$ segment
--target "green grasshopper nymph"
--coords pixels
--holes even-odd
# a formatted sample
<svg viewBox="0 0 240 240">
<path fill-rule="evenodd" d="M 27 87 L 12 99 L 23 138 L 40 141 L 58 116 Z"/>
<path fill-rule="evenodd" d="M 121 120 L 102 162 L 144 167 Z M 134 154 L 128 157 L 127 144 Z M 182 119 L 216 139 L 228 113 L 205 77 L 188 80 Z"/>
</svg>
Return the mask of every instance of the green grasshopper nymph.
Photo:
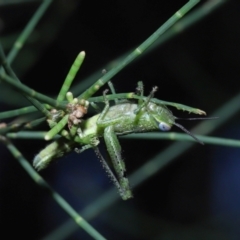
<svg viewBox="0 0 240 240">
<path fill-rule="evenodd" d="M 164 131 L 169 131 L 174 124 L 179 127 L 196 140 L 201 143 L 198 139 L 187 130 L 179 124 L 175 122 L 176 117 L 174 117 L 171 111 L 164 105 L 158 104 L 151 101 L 154 94 L 154 92 L 158 89 L 155 87 L 151 92 L 148 98 L 144 100 L 140 98 L 139 103 L 123 102 L 110 107 L 109 102 L 106 97 L 106 92 L 104 92 L 105 106 L 102 112 L 91 117 L 86 120 L 82 120 L 78 125 L 79 133 L 72 138 L 67 135 L 62 137 L 50 144 L 37 155 L 34 159 L 33 164 L 36 169 L 39 170 L 46 168 L 54 159 L 60 157 L 76 148 L 80 145 L 81 147 L 79 153 L 89 148 L 93 148 L 99 157 L 108 174 L 118 189 L 123 200 L 126 200 L 132 197 L 132 193 L 130 189 L 129 183 L 125 173 L 126 171 L 125 164 L 121 155 L 121 147 L 117 136 L 126 134 L 147 132 L 159 130 Z M 115 175 L 111 170 L 97 148 L 100 137 L 103 137 L 115 171 Z"/>
</svg>

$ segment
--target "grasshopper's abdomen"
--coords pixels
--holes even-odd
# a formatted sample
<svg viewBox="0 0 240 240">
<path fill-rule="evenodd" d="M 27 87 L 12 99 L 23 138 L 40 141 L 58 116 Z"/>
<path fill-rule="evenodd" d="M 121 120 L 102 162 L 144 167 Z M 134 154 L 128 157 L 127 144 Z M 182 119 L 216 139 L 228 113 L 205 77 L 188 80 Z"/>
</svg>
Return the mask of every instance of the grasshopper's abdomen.
<svg viewBox="0 0 240 240">
<path fill-rule="evenodd" d="M 38 155 L 35 156 L 33 163 L 34 168 L 39 171 L 47 167 L 53 160 L 63 156 L 65 154 L 71 151 L 72 151 L 73 147 L 76 143 L 69 141 L 63 138 L 59 138 L 59 139 L 51 143 L 45 148 L 41 151 L 40 151 Z"/>
</svg>

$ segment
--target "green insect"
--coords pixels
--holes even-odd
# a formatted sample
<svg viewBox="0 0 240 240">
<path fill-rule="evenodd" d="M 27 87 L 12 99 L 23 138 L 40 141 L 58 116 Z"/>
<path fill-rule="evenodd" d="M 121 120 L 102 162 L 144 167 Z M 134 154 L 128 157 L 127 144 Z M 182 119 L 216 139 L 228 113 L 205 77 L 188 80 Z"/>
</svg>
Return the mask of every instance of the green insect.
<svg viewBox="0 0 240 240">
<path fill-rule="evenodd" d="M 107 96 L 105 91 L 102 97 L 92 97 L 99 88 L 109 81 L 109 77 L 104 76 L 97 81 L 77 98 L 73 98 L 72 93 L 68 91 L 75 76 L 83 61 L 85 56 L 85 52 L 81 52 L 74 62 L 65 80 L 56 100 L 55 100 L 33 90 L 16 80 L 13 75 L 0 74 L 0 78 L 8 83 L 13 87 L 24 93 L 35 106 L 40 111 L 45 115 L 50 128 L 49 132 L 45 136 L 45 140 L 52 140 L 56 135 L 60 135 L 60 138 L 49 145 L 38 154 L 34 159 L 33 165 L 38 170 L 44 169 L 54 160 L 75 149 L 80 153 L 86 149 L 93 148 L 110 177 L 118 189 L 121 196 L 124 200 L 131 198 L 132 194 L 126 174 L 126 169 L 125 164 L 121 156 L 121 147 L 118 140 L 118 136 L 132 133 L 156 131 L 156 130 L 169 131 L 173 125 L 179 127 L 188 134 L 192 136 L 197 142 L 202 143 L 187 130 L 175 121 L 177 119 L 166 106 L 173 106 L 180 110 L 186 111 L 197 114 L 205 115 L 204 111 L 184 105 L 160 100 L 153 97 L 158 87 L 154 87 L 149 96 L 145 97 L 143 91 L 143 85 L 140 81 L 137 88 L 137 93 L 126 93 L 116 94 L 113 86 L 109 84 L 112 94 Z M 108 153 L 109 153 L 115 173 L 110 168 L 101 154 L 98 148 L 100 138 L 104 138 Z M 102 112 L 91 117 L 85 120 L 83 118 L 87 113 L 88 108 L 90 104 L 96 107 L 96 102 L 105 102 L 105 106 Z M 109 100 L 114 100 L 116 105 L 110 107 Z M 137 103 L 126 101 L 130 99 L 137 99 Z M 6 73 L 11 74 L 7 67 L 5 65 Z M 124 98 L 125 102 L 119 100 Z M 65 100 L 69 101 L 66 104 Z"/>
<path fill-rule="evenodd" d="M 118 189 L 119 192 L 122 199 L 126 200 L 132 197 L 132 194 L 126 174 L 126 167 L 121 155 L 121 146 L 118 140 L 118 136 L 134 133 L 147 132 L 159 130 L 164 131 L 169 131 L 174 124 L 179 127 L 194 138 L 197 141 L 201 143 L 198 139 L 187 130 L 179 124 L 175 122 L 176 117 L 174 117 L 171 111 L 164 104 L 158 104 L 153 102 L 153 96 L 157 89 L 155 86 L 147 98 L 143 98 L 143 88 L 142 83 L 139 83 L 138 90 L 139 99 L 137 103 L 127 101 L 121 102 L 118 101 L 116 105 L 110 107 L 105 90 L 103 98 L 105 102 L 105 106 L 102 112 L 86 120 L 82 120 L 77 124 L 77 128 L 74 135 L 69 134 L 66 130 L 62 130 L 62 137 L 49 145 L 44 149 L 34 158 L 33 165 L 37 170 L 41 170 L 45 168 L 55 159 L 62 156 L 67 153 L 80 146 L 79 153 L 89 148 L 93 148 L 99 157 L 106 171 Z M 103 136 L 107 150 L 111 159 L 115 174 L 112 171 L 98 150 L 99 138 L 102 138 Z M 198 110 L 200 114 L 206 114 L 202 111 Z"/>
</svg>

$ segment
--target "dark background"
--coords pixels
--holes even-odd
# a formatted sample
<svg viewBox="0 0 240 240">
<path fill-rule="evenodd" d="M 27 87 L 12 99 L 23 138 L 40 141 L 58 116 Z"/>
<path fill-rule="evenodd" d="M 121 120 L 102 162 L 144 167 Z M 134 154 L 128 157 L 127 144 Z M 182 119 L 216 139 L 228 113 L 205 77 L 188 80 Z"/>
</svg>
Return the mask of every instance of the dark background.
<svg viewBox="0 0 240 240">
<path fill-rule="evenodd" d="M 137 187 L 133 188 L 134 198 L 125 202 L 119 198 L 114 204 L 103 210 L 99 210 L 89 222 L 108 239 L 240 239 L 238 224 L 240 220 L 240 178 L 239 149 L 209 145 L 202 146 L 196 143 L 193 148 L 177 158 L 172 163 Z M 45 94 L 53 96 L 57 94 L 72 62 L 80 51 L 86 51 L 86 59 L 74 82 L 75 86 L 91 74 L 96 74 L 96 81 L 101 75 L 101 70 L 107 66 L 107 70 L 118 63 L 115 59 L 138 46 L 187 1 L 143 1 L 92 1 L 56 0 L 52 4 L 15 60 L 12 66 L 23 83 Z M 118 93 L 135 91 L 137 81 L 143 80 L 146 94 L 156 85 L 160 88 L 155 97 L 204 109 L 209 115 L 239 93 L 239 78 L 240 74 L 239 61 L 240 54 L 239 1 L 227 1 L 222 6 L 187 29 L 134 62 L 111 79 Z M 59 227 L 69 218 L 47 193 L 36 185 L 2 145 L 1 147 L 0 176 L 0 227 L 2 234 L 8 234 L 8 238 L 13 237 L 23 237 L 27 239 L 40 239 Z M 40 174 L 77 210 L 82 211 L 109 189 L 113 187 L 93 151 L 89 150 L 80 155 L 72 152 Z M 41 1 L 32 1 L 15 4 L 0 2 L 0 34 L 2 44 L 7 54 L 15 40 L 36 10 Z M 158 153 L 164 150 L 172 142 L 165 140 L 132 140 L 120 139 L 127 168 L 128 176 Z M 29 161 L 47 144 L 43 141 L 31 140 L 15 140 L 15 144 Z M 1 82 L 0 90 L 2 111 L 16 108 L 28 104 L 15 93 L 10 95 Z M 236 114 L 212 135 L 239 139 L 239 113 Z M 92 239 L 82 230 L 77 228 L 75 232 L 50 239 Z M 175 116 L 189 117 L 189 114 L 172 109 Z M 187 129 L 191 129 L 195 122 L 181 122 Z M 207 1 L 202 1 L 195 9 L 196 11 Z M 104 144 L 100 148 L 104 153 Z M 182 132 L 175 127 L 174 131 Z M 77 94 L 82 93 L 75 88 Z M 43 125 L 42 130 L 48 129 Z"/>
</svg>

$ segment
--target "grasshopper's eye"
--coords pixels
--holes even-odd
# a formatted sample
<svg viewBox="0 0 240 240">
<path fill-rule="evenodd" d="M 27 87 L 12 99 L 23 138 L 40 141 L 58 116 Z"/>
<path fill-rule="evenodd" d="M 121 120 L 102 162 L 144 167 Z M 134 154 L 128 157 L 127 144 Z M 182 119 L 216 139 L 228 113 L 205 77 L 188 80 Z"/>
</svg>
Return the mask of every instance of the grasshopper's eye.
<svg viewBox="0 0 240 240">
<path fill-rule="evenodd" d="M 171 128 L 171 126 L 163 122 L 160 122 L 159 125 L 159 129 L 162 131 L 169 131 Z"/>
</svg>

